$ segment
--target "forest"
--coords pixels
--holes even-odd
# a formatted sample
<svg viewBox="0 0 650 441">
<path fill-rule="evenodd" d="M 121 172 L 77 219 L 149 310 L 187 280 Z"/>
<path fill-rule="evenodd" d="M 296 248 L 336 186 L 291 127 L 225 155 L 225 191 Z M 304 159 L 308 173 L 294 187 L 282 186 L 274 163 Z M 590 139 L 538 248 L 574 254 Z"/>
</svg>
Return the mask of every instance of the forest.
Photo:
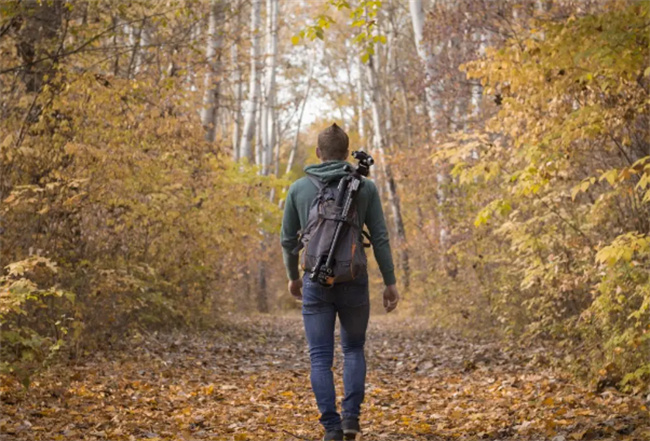
<svg viewBox="0 0 650 441">
<path fill-rule="evenodd" d="M 371 174 L 383 203 L 402 301 L 389 317 L 381 310 L 382 279 L 369 251 L 372 316 L 369 334 L 368 439 L 650 440 L 650 1 L 639 0 L 0 0 L 0 440 L 312 439 L 317 429 L 316 406 L 308 388 L 308 357 L 301 328 L 300 305 L 288 294 L 279 231 L 288 187 L 316 162 L 316 134 L 335 122 L 347 131 L 352 150 L 364 149 L 376 159 Z"/>
</svg>

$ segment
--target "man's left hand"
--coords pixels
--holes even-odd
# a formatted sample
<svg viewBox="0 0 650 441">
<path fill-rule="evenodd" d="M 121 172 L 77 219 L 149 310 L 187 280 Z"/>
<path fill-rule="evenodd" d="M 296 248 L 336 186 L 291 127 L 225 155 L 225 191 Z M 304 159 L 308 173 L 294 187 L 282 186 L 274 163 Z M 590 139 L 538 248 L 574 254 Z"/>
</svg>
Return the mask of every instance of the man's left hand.
<svg viewBox="0 0 650 441">
<path fill-rule="evenodd" d="M 291 295 L 297 300 L 302 300 L 302 292 L 301 292 L 303 284 L 301 279 L 295 279 L 297 280 L 292 280 L 288 282 L 288 288 Z"/>
<path fill-rule="evenodd" d="M 388 314 L 395 309 L 399 301 L 399 296 L 396 284 L 391 285 L 387 285 L 384 291 L 383 296 L 383 304 L 385 309 Z"/>
</svg>

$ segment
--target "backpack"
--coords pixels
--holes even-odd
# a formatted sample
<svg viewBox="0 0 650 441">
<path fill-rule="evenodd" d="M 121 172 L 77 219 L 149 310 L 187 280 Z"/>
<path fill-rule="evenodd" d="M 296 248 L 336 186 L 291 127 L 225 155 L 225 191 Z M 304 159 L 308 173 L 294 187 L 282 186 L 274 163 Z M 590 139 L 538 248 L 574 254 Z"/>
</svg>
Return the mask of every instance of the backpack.
<svg viewBox="0 0 650 441">
<path fill-rule="evenodd" d="M 342 208 L 336 204 L 339 191 L 338 186 L 338 181 L 324 183 L 312 175 L 306 175 L 319 190 L 317 195 L 311 204 L 306 226 L 300 233 L 298 251 L 304 247 L 300 260 L 300 265 L 304 271 L 311 272 L 322 257 L 328 254 Z M 332 268 L 333 283 L 347 282 L 353 280 L 358 276 L 367 273 L 367 259 L 363 248 L 371 245 L 363 243 L 363 235 L 369 238 L 368 234 L 361 229 L 355 201 L 353 201 L 347 217 L 344 221 L 334 253 Z"/>
</svg>

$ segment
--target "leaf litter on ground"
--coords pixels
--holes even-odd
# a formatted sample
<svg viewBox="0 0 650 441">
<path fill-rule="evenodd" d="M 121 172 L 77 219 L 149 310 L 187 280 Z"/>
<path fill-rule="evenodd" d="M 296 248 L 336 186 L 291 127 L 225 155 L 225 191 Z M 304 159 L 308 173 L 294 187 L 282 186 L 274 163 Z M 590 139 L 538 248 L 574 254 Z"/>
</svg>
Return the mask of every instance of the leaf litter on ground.
<svg viewBox="0 0 650 441">
<path fill-rule="evenodd" d="M 310 388 L 308 353 L 299 316 L 232 317 L 217 330 L 203 333 L 137 335 L 117 349 L 96 352 L 76 362 L 60 362 L 38 375 L 27 390 L 6 376 L 1 380 L 0 440 L 224 440 L 321 439 L 317 408 Z M 650 414 L 643 398 L 625 395 L 611 388 L 597 393 L 577 384 L 566 374 L 534 362 L 541 357 L 539 351 L 516 350 L 487 339 L 479 341 L 437 329 L 424 319 L 402 319 L 382 316 L 372 318 L 367 339 L 368 376 L 362 420 L 365 440 L 539 440 L 560 441 L 583 440 L 650 440 Z M 342 395 L 342 356 L 337 346 L 335 369 L 338 395 Z"/>
</svg>

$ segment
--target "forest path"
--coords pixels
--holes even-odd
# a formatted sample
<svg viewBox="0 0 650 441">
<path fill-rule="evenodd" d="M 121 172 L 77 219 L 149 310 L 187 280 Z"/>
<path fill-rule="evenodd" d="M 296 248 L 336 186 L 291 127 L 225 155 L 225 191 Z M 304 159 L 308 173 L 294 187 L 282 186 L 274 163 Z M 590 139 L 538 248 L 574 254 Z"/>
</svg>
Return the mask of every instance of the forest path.
<svg viewBox="0 0 650 441">
<path fill-rule="evenodd" d="M 96 353 L 73 365 L 58 365 L 37 377 L 27 393 L 5 380 L 3 387 L 0 440 L 273 440 L 315 440 L 322 436 L 308 376 L 308 358 L 300 317 L 261 317 L 233 320 L 236 324 L 202 335 L 162 335 L 136 338 L 124 345 L 130 349 Z M 545 355 L 541 352 L 525 354 L 507 350 L 492 342 L 476 343 L 430 327 L 425 321 L 372 316 L 366 353 L 368 361 L 367 393 L 362 422 L 366 440 L 450 440 L 454 439 L 529 440 L 578 440 L 583 439 L 650 440 L 650 417 L 641 400 L 608 390 L 596 395 L 543 365 Z M 336 357 L 337 391 L 341 394 L 341 358 L 338 346 Z"/>
</svg>

